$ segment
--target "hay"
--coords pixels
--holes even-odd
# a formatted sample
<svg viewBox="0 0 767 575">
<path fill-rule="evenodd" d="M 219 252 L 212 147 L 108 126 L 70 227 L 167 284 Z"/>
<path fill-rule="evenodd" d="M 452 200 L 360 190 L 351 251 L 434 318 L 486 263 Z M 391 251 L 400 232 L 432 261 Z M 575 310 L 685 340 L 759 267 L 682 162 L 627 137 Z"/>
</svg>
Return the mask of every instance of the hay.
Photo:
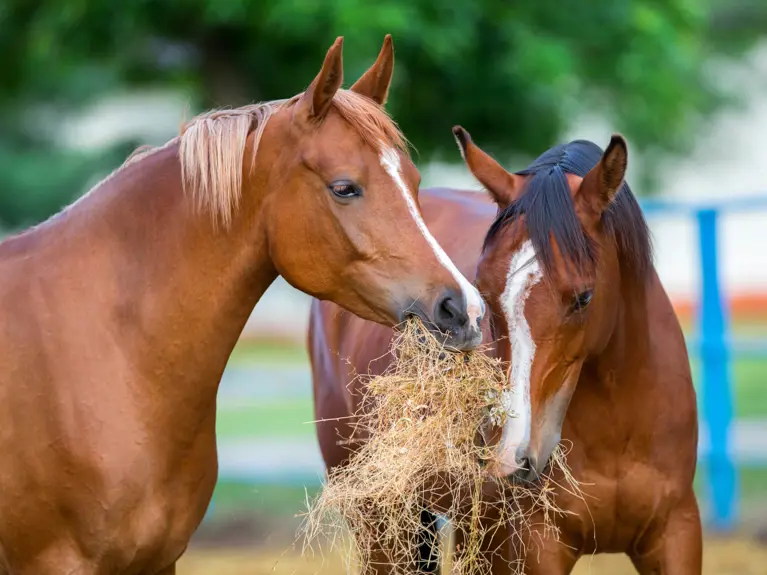
<svg viewBox="0 0 767 575">
<path fill-rule="evenodd" d="M 480 351 L 465 353 L 451 353 L 417 319 L 406 322 L 390 348 L 395 360 L 384 375 L 366 378 L 361 412 L 356 415 L 354 436 L 363 442 L 344 467 L 331 471 L 321 495 L 310 504 L 304 525 L 305 543 L 310 546 L 320 535 L 329 537 L 332 544 L 347 543 L 347 559 L 357 562 L 362 572 L 372 571 L 375 563 L 387 563 L 391 573 L 415 573 L 418 540 L 424 534 L 419 515 L 424 506 L 444 516 L 464 534 L 462 544 L 452 562 L 452 572 L 467 575 L 490 573 L 490 557 L 480 549 L 494 529 L 513 521 L 518 528 L 511 545 L 521 545 L 520 529 L 534 528 L 545 536 L 559 536 L 552 522 L 559 511 L 553 503 L 551 474 L 535 486 L 512 485 L 487 473 L 487 467 L 495 455 L 493 447 L 484 445 L 483 426 L 489 421 L 501 427 L 507 416 L 500 403 L 501 393 L 508 383 L 500 361 Z M 578 487 L 564 466 L 563 453 L 558 449 L 551 462 L 565 470 L 565 477 L 576 492 Z M 531 525 L 531 516 L 543 517 L 544 525 Z M 482 497 L 483 489 L 498 492 L 491 497 Z M 508 539 L 498 544 L 509 545 Z"/>
</svg>

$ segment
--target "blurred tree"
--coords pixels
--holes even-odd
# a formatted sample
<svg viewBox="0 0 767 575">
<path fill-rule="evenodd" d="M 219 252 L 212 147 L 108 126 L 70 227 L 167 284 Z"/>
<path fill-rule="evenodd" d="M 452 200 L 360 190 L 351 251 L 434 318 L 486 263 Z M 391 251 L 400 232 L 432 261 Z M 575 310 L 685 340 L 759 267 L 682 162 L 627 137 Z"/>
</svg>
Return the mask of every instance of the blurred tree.
<svg viewBox="0 0 767 575">
<path fill-rule="evenodd" d="M 164 84 L 186 90 L 201 108 L 285 97 L 301 91 L 318 71 L 323 55 L 336 35 L 344 35 L 347 83 L 357 78 L 374 59 L 385 33 L 393 33 L 397 62 L 389 109 L 425 160 L 438 152 L 457 157 L 449 128 L 460 122 L 489 152 L 536 154 L 555 142 L 578 113 L 593 111 L 607 115 L 638 149 L 650 155 L 686 150 L 700 122 L 729 96 L 706 73 L 705 64 L 712 55 L 741 53 L 762 29 L 738 36 L 739 42 L 718 42 L 712 32 L 721 29 L 723 38 L 733 38 L 731 26 L 716 27 L 717 11 L 744 3 L 721 0 L 565 0 L 444 2 L 429 0 L 136 0 L 118 3 L 110 0 L 5 0 L 0 7 L 0 49 L 4 56 L 0 72 L 0 168 L 15 199 L 0 198 L 0 221 L 14 225 L 41 217 L 72 197 L 88 172 L 115 165 L 115 150 L 93 157 L 62 153 L 43 137 L 32 138 L 18 111 L 43 106 L 62 111 L 87 104 L 95 97 L 127 87 Z M 763 0 L 744 0 L 758 10 Z"/>
<path fill-rule="evenodd" d="M 767 31 L 767 3 L 762 0 L 713 0 L 710 21 L 710 35 L 716 43 L 718 50 L 737 56 L 752 45 L 755 40 L 763 37 Z"/>
</svg>

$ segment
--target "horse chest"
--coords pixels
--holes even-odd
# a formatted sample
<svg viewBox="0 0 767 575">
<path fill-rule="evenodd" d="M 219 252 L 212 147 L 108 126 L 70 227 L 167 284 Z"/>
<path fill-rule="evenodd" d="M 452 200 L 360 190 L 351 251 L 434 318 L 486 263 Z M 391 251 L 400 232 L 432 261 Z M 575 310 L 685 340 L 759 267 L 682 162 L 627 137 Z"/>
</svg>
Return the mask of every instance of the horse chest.
<svg viewBox="0 0 767 575">
<path fill-rule="evenodd" d="M 215 451 L 211 450 L 206 455 L 200 454 L 179 465 L 176 473 L 157 475 L 141 486 L 142 491 L 132 508 L 125 508 L 122 516 L 112 523 L 110 532 L 112 536 L 106 545 L 113 546 L 122 556 L 127 565 L 140 568 L 140 572 L 158 570 L 174 562 L 185 550 L 192 535 L 198 527 L 207 509 L 215 485 L 217 474 L 217 464 Z M 137 488 L 134 484 L 129 490 Z"/>
<path fill-rule="evenodd" d="M 173 493 L 166 492 L 159 496 L 149 498 L 133 513 L 128 527 L 124 528 L 123 540 L 114 544 L 121 546 L 126 565 L 140 572 L 159 570 L 175 562 L 185 550 L 192 535 L 199 526 L 212 493 L 212 487 L 203 491 L 183 488 Z M 123 531 L 119 526 L 117 532 Z"/>
<path fill-rule="evenodd" d="M 216 481 L 217 466 L 214 434 L 205 433 L 180 453 L 168 446 L 131 442 L 105 449 L 101 442 L 110 440 L 109 434 L 102 434 L 93 445 L 82 439 L 77 450 L 63 449 L 55 456 L 40 457 L 37 467 L 23 475 L 27 479 L 4 483 L 0 500 L 0 550 L 5 556 L 11 572 L 30 570 L 43 573 L 52 564 L 88 565 L 96 573 L 141 573 L 158 571 L 176 560 L 184 550 L 205 513 Z M 31 497 L 29 492 L 38 493 L 39 497 Z"/>
<path fill-rule="evenodd" d="M 649 381 L 634 392 L 625 385 L 618 387 L 611 381 L 587 382 L 576 390 L 563 429 L 563 437 L 572 447 L 567 460 L 584 493 L 584 501 L 562 492 L 561 505 L 577 514 L 566 519 L 566 531 L 576 535 L 585 552 L 622 552 L 632 548 L 636 541 L 655 526 L 662 525 L 675 505 L 692 487 L 696 453 L 696 428 L 694 394 L 688 380 Z M 613 395 L 617 388 L 625 395 L 619 397 Z"/>
<path fill-rule="evenodd" d="M 584 497 L 578 497 L 566 492 L 559 492 L 557 502 L 562 508 L 575 513 L 564 517 L 564 531 L 574 537 L 573 544 L 582 548 L 583 553 L 606 552 L 625 552 L 631 549 L 647 530 L 657 523 L 662 523 L 667 516 L 675 499 L 671 494 L 675 489 L 664 471 L 649 463 L 632 462 L 628 465 L 613 464 L 600 466 L 585 461 L 576 474 Z"/>
</svg>

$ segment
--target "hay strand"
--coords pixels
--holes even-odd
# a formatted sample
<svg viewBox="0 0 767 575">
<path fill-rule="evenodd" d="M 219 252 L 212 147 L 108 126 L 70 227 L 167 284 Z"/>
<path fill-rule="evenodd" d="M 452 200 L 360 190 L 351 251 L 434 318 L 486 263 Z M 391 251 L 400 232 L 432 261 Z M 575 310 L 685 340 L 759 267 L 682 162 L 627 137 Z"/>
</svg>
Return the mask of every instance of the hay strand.
<svg viewBox="0 0 767 575">
<path fill-rule="evenodd" d="M 522 531 L 533 529 L 544 537 L 559 537 L 553 520 L 560 512 L 553 500 L 554 485 L 551 472 L 536 485 L 517 485 L 487 474 L 496 451 L 485 443 L 490 423 L 501 428 L 508 416 L 501 406 L 501 393 L 508 384 L 501 362 L 482 351 L 451 353 L 417 320 L 409 320 L 395 338 L 391 350 L 395 359 L 383 376 L 365 376 L 360 412 L 355 415 L 355 439 L 364 441 L 345 466 L 332 470 L 320 495 L 310 505 L 304 524 L 305 545 L 309 547 L 321 536 L 329 538 L 331 545 L 342 549 L 350 567 L 355 564 L 362 573 L 373 571 L 376 563 L 386 563 L 392 574 L 415 573 L 419 539 L 423 536 L 420 510 L 427 508 L 441 515 L 462 532 L 462 542 L 452 561 L 452 573 L 465 575 L 483 575 L 491 572 L 487 541 L 497 541 L 497 529 L 514 524 L 513 541 L 504 538 L 498 545 L 523 545 Z M 561 448 L 557 448 L 550 467 L 560 469 L 571 492 L 581 491 L 567 469 Z M 439 547 L 438 560 L 442 559 L 443 548 Z M 535 516 L 543 524 L 532 523 Z"/>
</svg>

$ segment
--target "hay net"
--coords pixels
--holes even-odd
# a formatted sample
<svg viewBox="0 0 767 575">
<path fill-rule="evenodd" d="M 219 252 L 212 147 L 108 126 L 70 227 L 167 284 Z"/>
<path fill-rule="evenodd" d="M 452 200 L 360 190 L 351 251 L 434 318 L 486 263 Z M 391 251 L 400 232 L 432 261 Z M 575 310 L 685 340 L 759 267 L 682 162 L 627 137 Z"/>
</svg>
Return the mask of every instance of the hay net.
<svg viewBox="0 0 767 575">
<path fill-rule="evenodd" d="M 393 341 L 391 349 L 394 360 L 382 376 L 364 376 L 362 405 L 354 420 L 354 436 L 359 446 L 345 465 L 332 470 L 320 495 L 310 503 L 303 527 L 305 551 L 314 549 L 314 542 L 338 548 L 347 556 L 349 567 L 366 574 L 385 564 L 389 573 L 416 573 L 420 545 L 425 535 L 420 514 L 425 507 L 445 517 L 462 536 L 452 560 L 452 573 L 470 575 L 490 573 L 492 547 L 512 545 L 522 558 L 531 532 L 538 537 L 559 537 L 552 519 L 560 512 L 553 503 L 554 470 L 569 483 L 569 491 L 580 492 L 566 468 L 561 448 L 553 454 L 551 470 L 534 485 L 512 484 L 487 473 L 495 456 L 493 446 L 485 444 L 489 425 L 502 427 L 507 415 L 501 407 L 501 394 L 509 384 L 501 362 L 480 350 L 466 353 L 449 352 L 417 319 L 406 322 Z M 442 560 L 443 544 L 436 551 L 436 560 Z"/>
</svg>

